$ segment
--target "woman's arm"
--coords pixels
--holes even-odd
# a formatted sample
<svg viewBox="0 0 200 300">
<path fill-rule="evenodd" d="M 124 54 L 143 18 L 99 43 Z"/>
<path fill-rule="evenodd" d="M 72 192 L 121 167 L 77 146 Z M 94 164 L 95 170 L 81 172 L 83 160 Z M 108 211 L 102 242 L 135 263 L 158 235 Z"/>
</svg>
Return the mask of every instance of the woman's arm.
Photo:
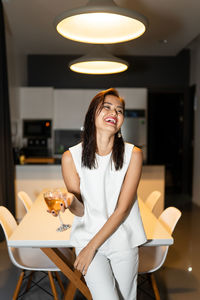
<svg viewBox="0 0 200 300">
<path fill-rule="evenodd" d="M 91 262 L 96 251 L 117 229 L 126 218 L 129 214 L 132 207 L 134 203 L 138 185 L 141 176 L 142 164 L 143 160 L 142 151 L 138 148 L 134 146 L 129 166 L 123 183 L 117 204 L 115 210 L 104 225 L 88 244 L 80 253 L 75 262 L 74 266 L 85 275 L 87 271 L 88 267 Z"/>
<path fill-rule="evenodd" d="M 80 179 L 75 167 L 73 159 L 71 154 L 70 151 L 67 151 L 63 154 L 62 159 L 62 173 L 65 184 L 69 193 L 67 195 L 67 204 L 70 211 L 74 214 L 80 217 L 84 215 L 84 206 L 81 199 L 80 190 Z"/>
</svg>

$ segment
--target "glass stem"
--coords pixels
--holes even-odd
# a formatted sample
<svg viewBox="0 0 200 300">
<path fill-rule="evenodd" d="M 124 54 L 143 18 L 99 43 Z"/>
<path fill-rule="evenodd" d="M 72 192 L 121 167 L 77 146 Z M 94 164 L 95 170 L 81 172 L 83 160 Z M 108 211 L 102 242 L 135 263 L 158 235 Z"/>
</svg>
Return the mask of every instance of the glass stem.
<svg viewBox="0 0 200 300">
<path fill-rule="evenodd" d="M 61 225 L 63 225 L 63 223 L 60 213 L 58 215 Z"/>
</svg>

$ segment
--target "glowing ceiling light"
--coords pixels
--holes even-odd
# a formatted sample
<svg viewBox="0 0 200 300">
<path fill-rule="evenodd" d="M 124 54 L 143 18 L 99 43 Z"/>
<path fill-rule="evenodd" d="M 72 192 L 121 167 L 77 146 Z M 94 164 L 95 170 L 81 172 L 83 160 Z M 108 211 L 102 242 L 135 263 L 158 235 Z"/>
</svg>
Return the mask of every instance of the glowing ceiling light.
<svg viewBox="0 0 200 300">
<path fill-rule="evenodd" d="M 80 42 L 99 44 L 109 44 L 127 41 L 137 38 L 145 32 L 148 22 L 144 16 L 132 10 L 119 7 L 111 0 L 90 0 L 87 5 L 79 8 L 67 11 L 56 18 L 55 23 L 56 28 L 59 33 L 66 38 Z"/>
<path fill-rule="evenodd" d="M 116 57 L 105 51 L 105 49 L 101 48 L 95 48 L 92 52 L 75 60 L 70 62 L 69 66 L 72 71 L 80 73 L 89 74 L 112 74 L 122 72 L 128 69 L 128 63 L 120 58 Z"/>
</svg>

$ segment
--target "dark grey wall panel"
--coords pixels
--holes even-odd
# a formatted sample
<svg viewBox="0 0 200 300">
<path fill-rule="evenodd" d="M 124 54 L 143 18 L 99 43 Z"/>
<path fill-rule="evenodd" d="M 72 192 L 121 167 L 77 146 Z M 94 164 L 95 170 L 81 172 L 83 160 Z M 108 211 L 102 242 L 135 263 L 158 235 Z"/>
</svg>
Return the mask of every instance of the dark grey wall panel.
<svg viewBox="0 0 200 300">
<path fill-rule="evenodd" d="M 79 56 L 61 55 L 28 55 L 28 86 L 51 86 L 55 88 L 108 88 L 113 86 L 124 87 L 136 87 L 159 88 L 183 88 L 189 85 L 189 75 L 190 55 L 189 50 L 185 50 L 175 57 L 158 57 L 122 56 L 120 57 L 126 60 L 131 64 L 128 71 L 122 73 L 110 75 L 87 75 L 75 73 L 69 70 L 68 63 L 73 59 L 77 58 Z"/>
</svg>

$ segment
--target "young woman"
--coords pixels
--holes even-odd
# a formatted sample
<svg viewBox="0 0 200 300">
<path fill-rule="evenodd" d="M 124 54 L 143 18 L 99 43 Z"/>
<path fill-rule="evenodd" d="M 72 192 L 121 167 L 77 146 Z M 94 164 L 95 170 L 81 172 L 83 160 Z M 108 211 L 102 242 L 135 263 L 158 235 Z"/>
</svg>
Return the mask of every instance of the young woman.
<svg viewBox="0 0 200 300">
<path fill-rule="evenodd" d="M 120 130 L 124 120 L 124 114 L 125 104 L 123 100 L 115 89 L 108 89 L 97 94 L 91 102 L 85 118 L 82 143 L 72 147 L 62 155 L 62 169 L 64 181 L 69 192 L 67 197 L 68 207 L 75 217 L 71 233 L 71 244 L 75 247 L 77 257 L 74 265 L 84 276 L 94 300 L 115 300 L 119 299 L 130 300 L 136 300 L 138 261 L 138 246 L 144 243 L 146 239 L 137 202 L 137 189 L 141 174 L 142 166 L 142 151 L 132 144 L 124 143 Z"/>
</svg>

